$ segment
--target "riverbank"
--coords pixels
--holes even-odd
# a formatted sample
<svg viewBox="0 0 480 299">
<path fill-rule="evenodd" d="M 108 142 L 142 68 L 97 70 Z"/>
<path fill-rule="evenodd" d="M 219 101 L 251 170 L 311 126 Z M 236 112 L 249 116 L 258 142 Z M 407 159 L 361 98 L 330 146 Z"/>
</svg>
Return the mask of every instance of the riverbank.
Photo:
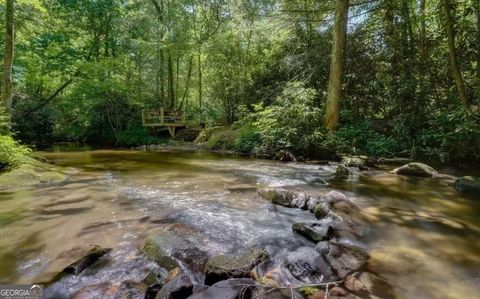
<svg viewBox="0 0 480 299">
<path fill-rule="evenodd" d="M 3 190 L 13 188 L 33 186 L 40 184 L 58 183 L 67 179 L 68 173 L 66 170 L 48 163 L 41 155 L 28 155 L 23 157 L 19 163 L 12 168 L 0 173 L 0 191 Z"/>
</svg>

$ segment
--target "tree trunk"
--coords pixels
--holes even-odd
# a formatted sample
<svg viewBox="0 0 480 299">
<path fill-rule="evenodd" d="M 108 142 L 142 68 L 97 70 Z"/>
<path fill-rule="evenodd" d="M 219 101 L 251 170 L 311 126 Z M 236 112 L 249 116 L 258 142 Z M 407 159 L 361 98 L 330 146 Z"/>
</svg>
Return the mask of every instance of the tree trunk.
<svg viewBox="0 0 480 299">
<path fill-rule="evenodd" d="M 7 112 L 11 114 L 12 106 L 12 72 L 14 52 L 14 0 L 6 0 L 6 10 L 5 14 L 6 18 L 6 23 L 5 46 L 4 57 L 3 80 L 3 91 L 2 95 L 4 107 L 6 108 Z"/>
<path fill-rule="evenodd" d="M 426 19 L 425 21 L 426 15 L 425 11 L 426 7 L 426 0 L 420 0 L 419 6 L 420 24 L 419 32 L 420 52 L 420 61 L 418 61 L 419 75 L 419 96 L 417 100 L 418 105 L 416 110 L 419 115 L 423 114 L 427 101 L 426 102 L 427 93 L 426 78 L 428 66 L 427 61 L 428 59 L 427 54 Z"/>
<path fill-rule="evenodd" d="M 200 110 L 202 107 L 202 76 L 201 57 L 201 47 L 199 47 L 198 52 L 198 58 L 197 56 L 198 62 L 198 99 Z"/>
<path fill-rule="evenodd" d="M 477 43 L 477 61 L 476 72 L 477 84 L 480 84 L 480 0 L 476 0 L 476 7 L 477 35 L 477 39 L 476 37 Z"/>
<path fill-rule="evenodd" d="M 175 95 L 174 76 L 173 63 L 172 56 L 170 50 L 167 50 L 167 56 L 168 62 L 167 60 L 168 68 L 168 82 L 169 100 L 169 104 L 170 110 L 174 110 L 175 106 Z"/>
<path fill-rule="evenodd" d="M 189 88 L 190 84 L 192 69 L 193 61 L 193 56 L 194 55 L 190 56 L 189 63 L 188 71 L 186 81 L 184 93 L 181 101 L 179 109 L 182 110 L 185 102 L 188 95 Z"/>
<path fill-rule="evenodd" d="M 180 61 L 180 57 L 177 57 L 176 60 L 176 68 L 175 75 L 176 73 L 175 84 L 175 93 L 176 99 L 175 99 L 177 102 L 177 98 L 179 97 L 179 75 Z"/>
<path fill-rule="evenodd" d="M 399 45 L 397 41 L 398 35 L 396 28 L 395 20 L 395 16 L 397 8 L 394 0 L 385 0 L 385 42 L 390 55 L 389 54 L 390 72 L 390 82 L 388 82 L 388 89 L 387 95 L 390 99 L 394 99 L 396 101 L 399 97 L 400 83 L 400 79 L 398 71 L 399 69 Z M 398 111 L 398 107 L 394 105 L 394 110 Z"/>
<path fill-rule="evenodd" d="M 452 14 L 452 6 L 450 0 L 442 0 L 443 7 L 445 14 L 446 19 L 445 24 L 448 42 L 448 46 L 450 62 L 452 70 L 452 74 L 456 85 L 459 98 L 465 110 L 469 111 L 468 101 L 466 97 L 464 84 L 462 76 L 459 68 L 456 51 L 455 44 L 454 16 Z"/>
<path fill-rule="evenodd" d="M 325 127 L 329 130 L 335 130 L 339 123 L 340 105 L 342 87 L 342 83 L 345 58 L 346 36 L 347 30 L 348 14 L 349 0 L 337 0 L 335 11 L 335 19 L 332 52 L 328 88 L 325 119 Z"/>
</svg>

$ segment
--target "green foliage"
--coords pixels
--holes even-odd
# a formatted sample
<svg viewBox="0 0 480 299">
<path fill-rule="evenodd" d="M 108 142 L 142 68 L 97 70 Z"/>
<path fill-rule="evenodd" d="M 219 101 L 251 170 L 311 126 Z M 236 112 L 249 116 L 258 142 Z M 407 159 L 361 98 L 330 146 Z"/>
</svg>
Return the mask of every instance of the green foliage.
<svg viewBox="0 0 480 299">
<path fill-rule="evenodd" d="M 234 145 L 235 150 L 244 153 L 254 153 L 261 144 L 261 136 L 257 129 L 251 125 L 245 125 L 247 126 L 240 127 L 237 131 L 236 137 Z"/>
<path fill-rule="evenodd" d="M 459 109 L 451 112 L 443 112 L 439 113 L 429 120 L 428 125 L 422 131 L 416 143 L 416 149 L 420 157 L 429 160 L 438 160 L 443 162 L 455 159 L 480 158 L 480 120 L 478 115 L 473 115 L 465 114 L 464 110 Z"/>
<path fill-rule="evenodd" d="M 257 129 L 262 141 L 262 146 L 264 151 L 275 152 L 282 149 L 292 150 L 296 152 L 301 152 L 306 150 L 318 142 L 323 135 L 319 130 L 319 126 L 322 122 L 321 109 L 315 106 L 314 101 L 317 95 L 316 91 L 305 87 L 303 83 L 299 82 L 289 82 L 285 87 L 281 94 L 270 106 L 256 105 L 253 126 Z"/>
<path fill-rule="evenodd" d="M 357 154 L 365 154 L 378 157 L 385 156 L 390 156 L 394 153 L 398 152 L 397 142 L 393 137 L 382 134 L 375 130 L 372 121 L 367 119 L 354 119 L 348 111 L 344 111 L 342 114 L 342 121 L 344 122 L 342 126 L 334 135 L 342 141 L 342 148 L 350 152 L 355 150 Z"/>
<path fill-rule="evenodd" d="M 0 107 L 0 135 L 5 135 L 9 133 L 10 131 L 10 119 L 8 115 L 3 107 Z"/>
<path fill-rule="evenodd" d="M 31 151 L 26 147 L 21 145 L 17 142 L 9 135 L 0 135 L 0 168 L 13 168 L 19 166 L 25 158 Z"/>
<path fill-rule="evenodd" d="M 351 7 L 351 14 L 362 17 L 350 17 L 341 105 L 342 110 L 341 125 L 337 132 L 326 132 L 322 127 L 332 45 L 330 1 L 239 1 L 193 0 L 166 1 L 160 13 L 150 1 L 84 1 L 22 0 L 17 2 L 15 15 L 14 110 L 11 129 L 6 114 L 0 113 L 0 135 L 15 131 L 15 137 L 27 143 L 50 143 L 54 141 L 72 141 L 114 146 L 130 146 L 160 142 L 141 127 L 141 110 L 163 106 L 169 109 L 186 111 L 188 125 L 205 124 L 209 127 L 233 123 L 231 130 L 213 130 L 212 136 L 206 135 L 209 148 L 238 150 L 246 153 L 273 154 L 282 149 L 308 157 L 331 157 L 333 152 L 366 154 L 376 156 L 408 155 L 414 158 L 442 160 L 473 159 L 479 156 L 478 118 L 459 109 L 460 105 L 448 61 L 449 51 L 445 36 L 444 16 L 436 1 L 426 2 L 425 17 L 411 18 L 417 7 L 416 1 L 367 1 Z M 455 7 L 453 17 L 459 68 L 465 82 L 467 98 L 478 115 L 480 94 L 480 75 L 477 71 L 479 47 L 474 33 L 478 31 L 474 2 Z M 44 108 L 28 114 L 46 100 L 53 98 Z M 72 83 L 57 93 L 60 87 L 70 79 Z M 4 1 L 0 2 L 0 17 L 4 12 Z M 4 45 L 4 36 L 0 34 L 0 45 Z M 390 15 L 375 13 L 379 9 Z M 6 24 L 0 23 L 2 33 Z"/>
</svg>

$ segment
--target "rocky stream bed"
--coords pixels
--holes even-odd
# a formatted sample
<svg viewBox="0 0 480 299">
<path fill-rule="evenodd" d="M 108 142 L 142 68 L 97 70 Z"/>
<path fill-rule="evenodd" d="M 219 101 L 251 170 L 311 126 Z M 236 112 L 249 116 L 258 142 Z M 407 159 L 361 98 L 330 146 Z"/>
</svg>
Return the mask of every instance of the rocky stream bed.
<svg viewBox="0 0 480 299">
<path fill-rule="evenodd" d="M 467 286 L 451 293 L 444 292 L 446 298 L 461 298 L 465 294 L 476 294 L 475 271 L 480 263 L 477 245 L 472 245 L 471 240 L 478 239 L 480 229 L 477 223 L 466 218 L 460 220 L 445 213 L 418 210 L 413 202 L 407 203 L 412 208 L 399 208 L 397 200 L 380 205 L 364 200 L 376 196 L 363 193 L 363 183 L 374 184 L 371 178 L 382 177 L 381 185 L 374 187 L 390 198 L 399 198 L 408 201 L 431 197 L 433 193 L 416 195 L 412 187 L 419 182 L 430 184 L 454 196 L 469 195 L 460 201 L 460 210 L 470 206 L 474 215 L 478 206 L 475 200 L 475 179 L 442 175 L 426 165 L 412 162 L 392 170 L 348 163 L 336 164 L 281 163 L 257 160 L 222 158 L 209 154 L 201 159 L 190 154 L 141 153 L 99 152 L 88 153 L 50 154 L 49 158 L 69 170 L 70 177 L 65 181 L 23 189 L 8 190 L 0 193 L 3 202 L 12 205 L 10 214 L 1 214 L 0 220 L 10 231 L 0 231 L 6 237 L 5 242 L 12 241 L 11 251 L 0 250 L 0 260 L 7 270 L 0 271 L 0 278 L 6 282 L 45 284 L 45 298 L 172 298 L 214 299 L 257 298 L 412 298 L 411 294 L 418 294 L 418 298 L 439 298 L 434 288 L 422 289 L 422 283 L 412 280 L 412 287 L 402 285 L 406 278 L 424 276 L 426 287 L 436 274 L 428 271 L 443 266 L 445 273 L 439 275 L 439 282 L 450 269 L 436 260 L 460 248 L 467 254 Z M 404 247 L 409 238 L 440 246 L 430 258 L 423 254 L 432 248 Z M 23 213 L 11 200 L 15 197 L 36 198 Z M 464 239 L 457 239 L 456 246 L 448 248 L 437 231 L 450 237 L 454 232 Z M 159 158 L 159 162 L 145 164 L 146 159 Z M 394 235 L 405 241 L 394 243 Z M 398 180 L 407 184 L 397 188 Z M 14 237 L 15 232 L 23 233 L 22 237 Z M 470 243 L 470 252 L 462 249 Z M 458 208 L 450 202 L 450 210 Z"/>
</svg>

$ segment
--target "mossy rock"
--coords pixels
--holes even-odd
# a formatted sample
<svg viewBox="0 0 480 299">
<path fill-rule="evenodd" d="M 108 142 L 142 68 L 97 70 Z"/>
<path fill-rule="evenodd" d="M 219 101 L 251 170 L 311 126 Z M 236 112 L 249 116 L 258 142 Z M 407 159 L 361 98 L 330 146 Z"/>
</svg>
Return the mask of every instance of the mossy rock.
<svg viewBox="0 0 480 299">
<path fill-rule="evenodd" d="M 347 179 L 349 176 L 353 174 L 353 173 L 348 167 L 343 165 L 344 164 L 339 164 L 337 167 L 335 172 L 332 176 L 334 179 L 339 180 Z"/>
<path fill-rule="evenodd" d="M 155 262 L 161 267 L 169 271 L 179 267 L 179 261 L 184 266 L 191 270 L 200 272 L 203 271 L 208 257 L 207 252 L 198 247 L 206 240 L 201 233 L 187 230 L 187 227 L 179 226 L 166 231 L 150 236 L 145 242 L 139 253 L 143 255 L 143 256 Z"/>
<path fill-rule="evenodd" d="M 205 271 L 206 276 L 205 279 L 205 284 L 211 285 L 219 281 L 231 278 L 249 278 L 254 267 L 260 263 L 268 259 L 268 254 L 263 249 L 255 248 L 239 256 L 229 255 L 220 255 L 212 257 L 207 263 Z"/>
<path fill-rule="evenodd" d="M 334 231 L 332 227 L 328 224 L 316 223 L 296 223 L 292 225 L 292 230 L 298 234 L 315 243 L 331 239 L 334 235 Z"/>
<path fill-rule="evenodd" d="M 274 204 L 276 204 L 287 207 L 292 207 L 292 202 L 294 198 L 294 194 L 291 192 L 286 190 L 278 189 L 263 189 L 258 192 L 261 197 L 270 202 Z"/>
<path fill-rule="evenodd" d="M 313 212 L 316 218 L 318 219 L 322 219 L 328 216 L 330 212 L 330 210 L 327 204 L 323 203 L 319 203 L 314 207 Z"/>
<path fill-rule="evenodd" d="M 28 159 L 18 167 L 6 173 L 0 175 L 0 190 L 5 189 L 30 186 L 45 183 L 57 183 L 63 181 L 67 178 L 67 175 L 60 170 L 60 169 L 49 164 L 43 163 L 33 159 Z"/>
<path fill-rule="evenodd" d="M 377 162 L 373 159 L 366 156 L 343 156 L 342 159 L 341 164 L 347 167 L 374 167 L 376 163 Z"/>
<path fill-rule="evenodd" d="M 480 178 L 470 176 L 466 176 L 458 179 L 454 182 L 454 188 L 458 191 L 467 194 L 473 195 L 480 196 Z"/>
<path fill-rule="evenodd" d="M 163 247 L 172 242 L 169 240 L 168 236 L 160 235 L 156 235 L 146 240 L 140 252 L 143 255 L 147 258 L 155 262 L 160 266 L 164 268 L 169 271 L 174 269 L 179 266 L 176 260 L 171 257 L 169 252 Z"/>
</svg>

